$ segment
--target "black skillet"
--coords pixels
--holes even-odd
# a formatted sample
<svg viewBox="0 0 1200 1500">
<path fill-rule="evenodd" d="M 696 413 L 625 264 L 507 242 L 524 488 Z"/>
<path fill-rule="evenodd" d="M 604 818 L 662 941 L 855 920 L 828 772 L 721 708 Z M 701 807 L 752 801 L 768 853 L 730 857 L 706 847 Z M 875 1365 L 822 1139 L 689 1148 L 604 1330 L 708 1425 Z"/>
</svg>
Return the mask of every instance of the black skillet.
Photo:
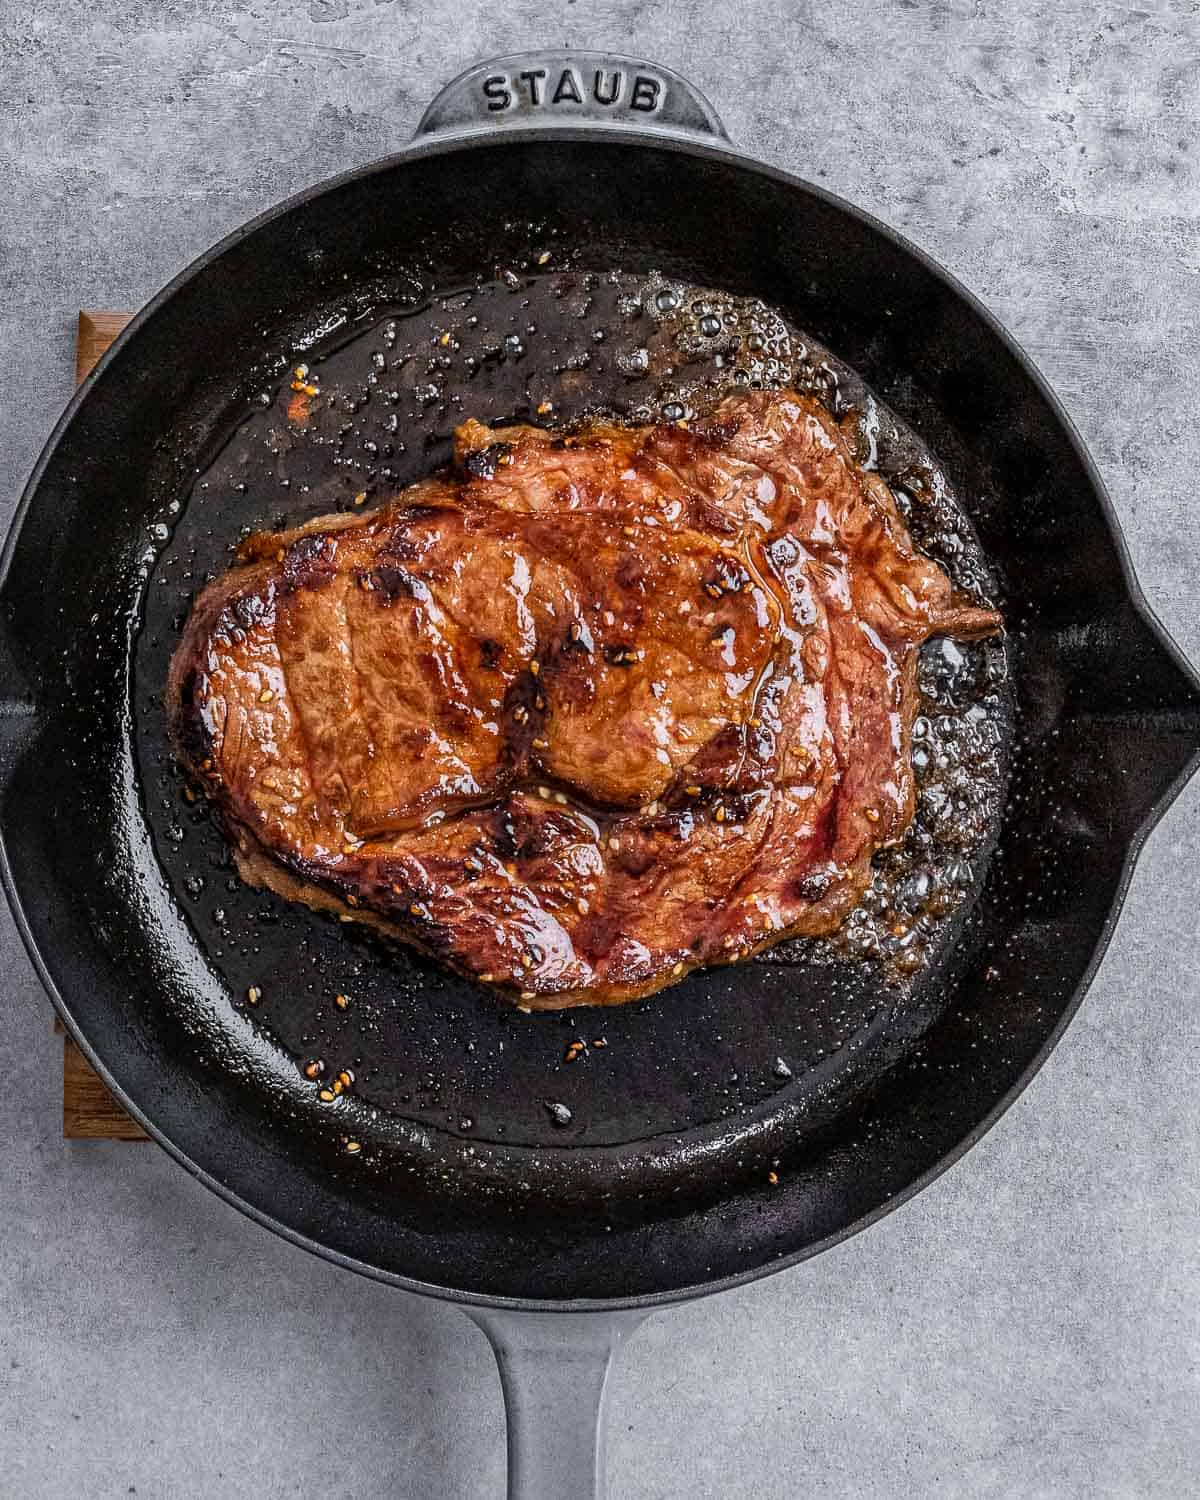
<svg viewBox="0 0 1200 1500">
<path fill-rule="evenodd" d="M 511 1494 L 553 1500 L 596 1494 L 603 1485 L 596 1418 L 612 1348 L 648 1310 L 787 1267 L 871 1223 L 962 1156 L 1025 1086 L 1069 1021 L 1106 947 L 1138 848 L 1198 760 L 1200 684 L 1143 603 L 1100 480 L 1057 400 L 991 315 L 910 243 L 830 194 L 736 154 L 697 91 L 666 70 L 602 55 L 536 54 L 471 69 L 437 96 L 409 150 L 308 191 L 240 230 L 188 268 L 133 321 L 75 397 L 35 468 L 7 543 L 1 592 L 4 881 L 25 943 L 68 1028 L 121 1101 L 185 1168 L 262 1224 L 341 1265 L 464 1306 L 493 1339 L 508 1393 Z M 1010 793 L 989 871 L 934 971 L 900 1003 L 872 984 L 844 975 L 833 1006 L 830 973 L 762 963 L 694 977 L 673 992 L 594 1019 L 610 1045 L 567 1074 L 562 1019 L 504 1013 L 472 987 L 237 886 L 202 803 L 191 805 L 163 747 L 156 672 L 170 650 L 167 593 L 178 611 L 195 580 L 184 576 L 234 512 L 216 499 L 177 506 L 262 382 L 264 351 L 298 347 L 299 332 L 388 297 L 409 271 L 447 289 L 550 243 L 581 266 L 653 268 L 766 299 L 833 348 L 941 454 L 1002 577 L 1018 715 Z M 358 1085 L 330 1106 L 296 1065 L 317 1049 L 358 1070 Z M 403 480 L 442 459 L 450 424 L 396 462 Z M 329 1006 L 325 982 L 344 973 L 355 1003 L 343 1013 Z M 304 513 L 296 495 L 263 514 L 244 513 L 255 526 Z M 568 1102 L 572 1125 L 556 1124 L 546 1102 Z"/>
</svg>

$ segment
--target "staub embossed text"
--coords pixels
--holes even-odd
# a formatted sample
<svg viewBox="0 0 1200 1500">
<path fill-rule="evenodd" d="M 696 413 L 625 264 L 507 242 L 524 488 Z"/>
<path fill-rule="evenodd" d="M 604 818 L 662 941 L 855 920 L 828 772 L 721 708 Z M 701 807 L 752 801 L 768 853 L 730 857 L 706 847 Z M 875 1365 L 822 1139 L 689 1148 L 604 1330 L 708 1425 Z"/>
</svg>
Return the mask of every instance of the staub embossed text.
<svg viewBox="0 0 1200 1500">
<path fill-rule="evenodd" d="M 560 68 L 531 67 L 518 73 L 494 72 L 480 81 L 488 112 L 495 113 L 517 109 L 535 109 L 594 103 L 605 108 L 623 107 L 640 113 L 653 114 L 662 108 L 667 93 L 664 79 L 646 72 L 633 72 L 618 68 L 583 69 L 569 64 Z"/>
</svg>

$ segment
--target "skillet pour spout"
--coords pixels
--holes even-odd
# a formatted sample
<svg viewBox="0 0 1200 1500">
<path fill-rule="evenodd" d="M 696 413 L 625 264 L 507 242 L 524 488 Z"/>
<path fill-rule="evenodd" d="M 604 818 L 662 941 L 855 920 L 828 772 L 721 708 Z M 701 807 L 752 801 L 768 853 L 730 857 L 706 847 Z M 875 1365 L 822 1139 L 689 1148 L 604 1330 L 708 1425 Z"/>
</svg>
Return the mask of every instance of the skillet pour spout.
<svg viewBox="0 0 1200 1500">
<path fill-rule="evenodd" d="M 1148 607 L 1131 572 L 1126 573 L 1128 595 L 1103 614 L 1086 619 L 1033 626 L 1019 645 L 1019 659 L 1029 678 L 1036 707 L 1024 728 L 1027 737 L 1044 739 L 1043 782 L 1062 788 L 1054 823 L 1066 838 L 1073 819 L 1079 829 L 1089 820 L 1098 820 L 1126 841 L 1132 854 L 1195 770 L 1200 758 L 1200 680 Z M 1071 684 L 1090 680 L 1091 690 L 1084 699 Z"/>
<path fill-rule="evenodd" d="M 557 1410 L 545 1372 L 583 1369 L 580 1388 L 599 1400 L 612 1351 L 642 1312 L 790 1266 L 873 1223 L 962 1157 L 1030 1081 L 1073 1016 L 1110 938 L 1141 842 L 1200 760 L 1200 682 L 1144 605 L 1102 483 L 1060 403 L 994 316 L 925 254 L 865 212 L 804 181 L 736 154 L 706 100 L 668 69 L 605 55 L 551 52 L 478 65 L 431 105 L 413 146 L 269 210 L 187 268 L 134 319 L 78 391 L 32 474 L 7 540 L 0 579 L 0 872 L 28 951 L 67 1026 L 121 1103 L 189 1172 L 263 1225 L 343 1267 L 475 1309 L 500 1353 L 513 1397 L 523 1500 L 566 1500 L 600 1493 L 592 1418 L 572 1405 L 574 1481 L 531 1460 Z M 598 276 L 622 267 L 763 300 L 842 358 L 942 459 L 1001 580 L 1016 717 L 1010 784 L 990 863 L 978 871 L 947 958 L 901 998 L 854 971 L 837 994 L 856 1024 L 837 1031 L 827 969 L 766 962 L 702 974 L 587 1031 L 588 1063 L 563 1066 L 564 1024 L 554 1015 L 501 1014 L 469 984 L 416 961 L 392 964 L 367 942 L 241 890 L 211 844 L 207 810 L 188 802 L 167 748 L 162 696 L 174 625 L 201 580 L 172 575 L 148 602 L 160 527 L 178 548 L 194 518 L 167 510 L 225 439 L 268 363 L 378 303 L 380 285 L 449 296 L 491 277 L 499 256 L 532 269 L 550 245 L 560 262 Z M 323 1049 L 356 1083 L 328 1100 L 305 1073 L 315 973 L 330 979 Z M 509 420 L 526 400 L 528 366 L 493 361 L 475 386 Z M 448 456 L 449 434 L 433 421 L 407 457 L 426 471 Z M 213 912 L 236 909 L 246 941 L 226 941 Z M 189 887 L 162 850 L 197 857 Z M 402 1106 L 377 1108 L 371 1091 L 387 1086 Z M 462 1104 L 469 1088 L 492 1115 Z"/>
</svg>

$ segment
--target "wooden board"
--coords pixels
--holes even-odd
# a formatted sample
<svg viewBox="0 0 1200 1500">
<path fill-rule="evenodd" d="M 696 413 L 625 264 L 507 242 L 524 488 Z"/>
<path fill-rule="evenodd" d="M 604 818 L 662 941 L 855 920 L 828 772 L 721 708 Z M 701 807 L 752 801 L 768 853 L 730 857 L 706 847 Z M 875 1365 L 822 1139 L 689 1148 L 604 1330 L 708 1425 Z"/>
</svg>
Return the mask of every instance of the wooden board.
<svg viewBox="0 0 1200 1500">
<path fill-rule="evenodd" d="M 119 333 L 131 319 L 132 314 L 119 312 L 93 311 L 80 311 L 78 322 L 76 361 L 76 382 L 81 382 L 91 370 Z"/>
<path fill-rule="evenodd" d="M 141 1128 L 117 1103 L 71 1038 L 67 1035 L 64 1039 L 63 1072 L 63 1136 L 68 1139 L 94 1139 L 145 1140 L 149 1138 Z"/>
<path fill-rule="evenodd" d="M 63 1081 L 63 1135 L 70 1139 L 144 1140 L 149 1138 L 115 1101 L 71 1038 L 64 1034 Z M 76 360 L 76 380 L 82 381 L 133 315 L 127 313 L 83 310 L 79 315 Z"/>
</svg>

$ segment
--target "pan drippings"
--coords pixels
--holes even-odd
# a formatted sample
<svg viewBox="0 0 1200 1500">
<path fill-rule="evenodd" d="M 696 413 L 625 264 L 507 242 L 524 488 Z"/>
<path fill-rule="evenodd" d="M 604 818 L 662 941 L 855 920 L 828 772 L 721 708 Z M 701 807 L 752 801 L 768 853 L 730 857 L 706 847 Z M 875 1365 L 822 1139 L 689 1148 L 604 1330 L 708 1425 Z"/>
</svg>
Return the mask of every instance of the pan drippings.
<svg viewBox="0 0 1200 1500">
<path fill-rule="evenodd" d="M 996 583 L 949 481 L 931 457 L 843 364 L 764 304 L 652 274 L 601 273 L 560 267 L 549 249 L 478 284 L 433 296 L 415 285 L 384 304 L 325 310 L 311 333 L 281 347 L 209 465 L 153 536 L 145 630 L 139 648 L 140 743 L 164 817 L 155 820 L 160 858 L 237 997 L 261 990 L 256 1016 L 303 1066 L 349 1067 L 363 1096 L 461 1133 L 492 1133 L 487 1094 L 511 1068 L 506 1048 L 529 1049 L 554 1077 L 543 1099 L 530 1092 L 530 1138 L 543 1134 L 546 1097 L 570 1111 L 571 1127 L 554 1133 L 600 1140 L 675 1128 L 682 1117 L 729 1115 L 782 1086 L 772 1064 L 781 1059 L 792 1079 L 872 1033 L 897 1004 L 923 1005 L 922 980 L 946 951 L 985 865 L 1002 802 L 1010 711 L 1004 644 L 932 641 L 918 667 L 923 710 L 914 730 L 913 764 L 919 787 L 917 815 L 902 844 L 877 855 L 873 885 L 834 938 L 790 942 L 756 961 L 775 975 L 780 1036 L 764 1066 L 748 1061 L 741 1038 L 713 1031 L 701 1066 L 652 1091 L 636 1120 L 600 1121 L 578 1076 L 620 1066 L 621 1033 L 646 1023 L 653 1001 L 589 1029 L 589 1021 L 498 1017 L 464 983 L 244 886 L 230 873 L 225 845 L 196 789 L 182 785 L 163 748 L 158 690 L 193 593 L 228 566 L 238 542 L 255 530 L 297 525 L 313 516 L 367 507 L 447 462 L 454 427 L 465 418 L 566 427 L 597 414 L 629 421 L 691 421 L 733 390 L 793 386 L 855 423 L 861 460 L 888 479 L 916 542 L 981 603 L 996 604 Z M 449 1012 L 440 1055 L 416 1055 L 405 1009 L 433 1005 Z M 272 969 L 298 949 L 311 976 L 303 996 L 273 992 Z M 733 972 L 690 981 L 714 994 L 738 983 Z M 704 1028 L 705 1004 L 692 1003 L 688 1023 Z"/>
</svg>

